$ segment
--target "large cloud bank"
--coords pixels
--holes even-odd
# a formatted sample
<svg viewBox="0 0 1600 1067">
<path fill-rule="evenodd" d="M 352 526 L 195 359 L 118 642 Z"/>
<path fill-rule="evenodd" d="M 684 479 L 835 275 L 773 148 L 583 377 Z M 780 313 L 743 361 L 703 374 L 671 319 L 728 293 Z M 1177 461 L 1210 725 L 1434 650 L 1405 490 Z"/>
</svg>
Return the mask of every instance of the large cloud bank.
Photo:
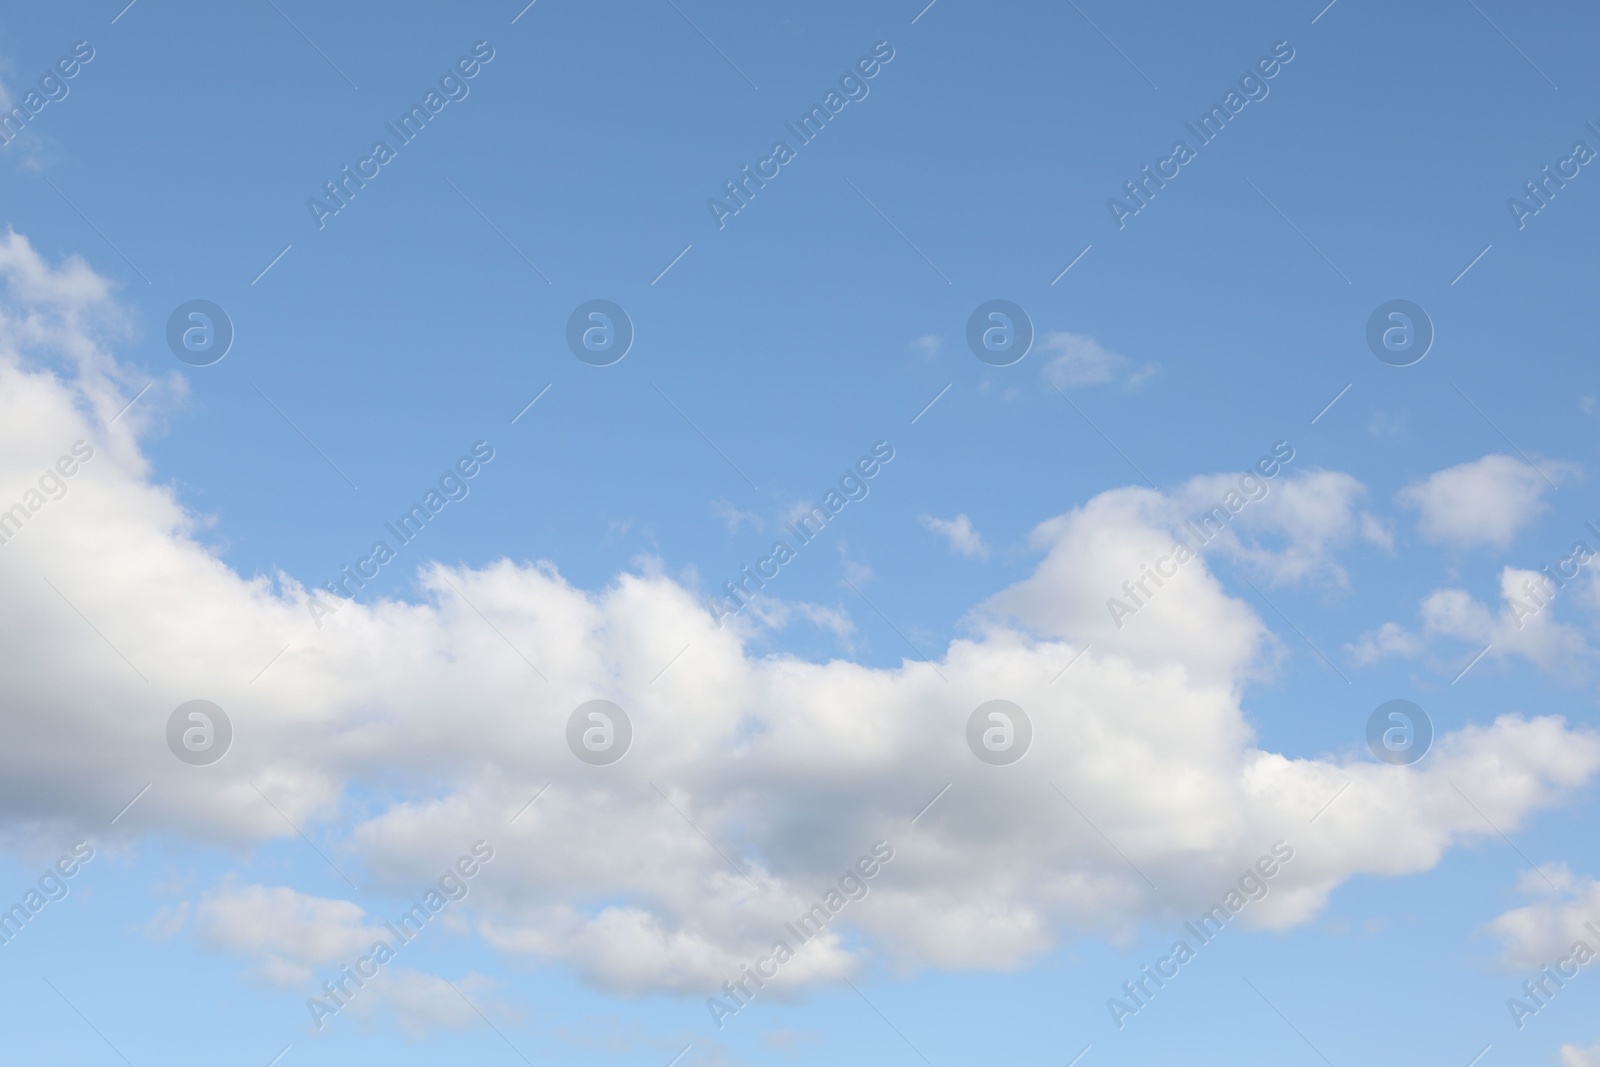
<svg viewBox="0 0 1600 1067">
<path fill-rule="evenodd" d="M 1553 717 L 1509 714 L 1443 737 L 1423 765 L 1394 769 L 1350 756 L 1296 759 L 1259 748 L 1241 701 L 1271 666 L 1277 645 L 1257 613 L 1197 559 L 1120 630 L 1108 625 L 1104 599 L 1169 547 L 1192 502 L 1213 496 L 1213 484 L 1108 491 L 1039 526 L 1037 570 L 973 609 L 967 635 L 925 661 L 884 668 L 753 653 L 747 630 L 714 627 L 698 592 L 649 565 L 589 591 L 515 544 L 481 569 L 422 567 L 417 602 L 352 602 L 316 628 L 295 575 L 240 576 L 196 538 L 202 522 L 154 477 L 139 443 L 180 393 L 168 379 L 113 423 L 146 379 L 113 358 L 126 326 L 109 286 L 78 260 L 51 266 L 16 234 L 0 241 L 0 508 L 27 503 L 45 471 L 81 440 L 95 453 L 0 549 L 0 665 L 7 680 L 0 764 L 0 828 L 15 843 L 74 831 L 135 846 L 153 832 L 239 847 L 308 830 L 362 889 L 410 899 L 478 838 L 497 850 L 457 913 L 460 924 L 500 952 L 569 966 L 604 990 L 709 994 L 763 952 L 876 840 L 896 850 L 862 899 L 783 970 L 785 990 L 838 979 L 866 966 L 1014 969 L 1074 936 L 1123 937 L 1141 922 L 1208 905 L 1275 839 L 1297 849 L 1253 920 L 1277 928 L 1308 920 L 1344 879 L 1425 871 L 1454 843 L 1511 829 L 1585 785 L 1600 766 L 1600 740 Z M 345 958 L 385 917 L 380 907 L 225 879 L 192 904 L 195 937 L 245 958 L 251 974 L 291 985 Z M 1324 573 L 1338 546 L 1375 529 L 1348 474 L 1295 469 L 1255 509 L 1260 542 L 1241 534 L 1222 546 L 1284 582 Z M 168 752 L 163 731 L 173 707 L 201 696 L 225 707 L 237 729 L 231 753 L 212 767 L 187 767 Z M 965 745 L 966 718 L 978 704 L 1001 697 L 1027 708 L 1037 733 L 1027 758 L 1007 768 L 981 764 Z M 590 698 L 613 699 L 631 714 L 636 736 L 626 759 L 605 768 L 579 762 L 564 742 L 568 714 Z M 146 782 L 153 787 L 114 828 L 106 823 Z"/>
</svg>

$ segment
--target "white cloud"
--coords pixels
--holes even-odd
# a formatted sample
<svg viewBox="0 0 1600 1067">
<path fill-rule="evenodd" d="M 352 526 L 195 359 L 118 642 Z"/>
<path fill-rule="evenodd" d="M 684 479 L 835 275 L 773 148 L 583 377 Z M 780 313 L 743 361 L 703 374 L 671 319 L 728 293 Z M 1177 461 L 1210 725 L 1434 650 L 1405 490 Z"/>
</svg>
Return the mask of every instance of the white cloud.
<svg viewBox="0 0 1600 1067">
<path fill-rule="evenodd" d="M 1394 438 L 1404 436 L 1407 429 L 1407 416 L 1405 411 L 1394 412 L 1374 409 L 1371 413 L 1366 427 L 1368 434 L 1376 438 Z"/>
<path fill-rule="evenodd" d="M 1044 369 L 1047 380 L 1058 388 L 1070 388 L 1114 383 L 1135 389 L 1155 372 L 1154 365 L 1136 366 L 1133 361 L 1104 347 L 1091 336 L 1061 331 L 1047 331 L 1038 339 L 1037 346 L 1042 355 L 1049 357 Z"/>
<path fill-rule="evenodd" d="M 383 922 L 349 900 L 312 896 L 284 886 L 241 885 L 231 877 L 201 897 L 194 910 L 195 934 L 202 946 L 246 958 L 250 976 L 282 988 L 297 988 L 329 1005 L 322 981 L 346 982 L 342 996 L 352 1017 L 369 1023 L 384 1011 L 409 1036 L 424 1036 L 434 1029 L 458 1029 L 478 1026 L 483 1021 L 446 978 L 402 966 L 405 945 Z M 358 961 L 369 956 L 377 942 L 387 943 L 398 957 L 356 987 L 344 969 L 357 969 Z M 455 982 L 481 1009 L 491 1005 L 487 999 L 493 984 L 481 976 L 468 974 Z M 430 925 L 412 936 L 444 937 Z"/>
<path fill-rule="evenodd" d="M 1560 1047 L 1560 1054 L 1562 1067 L 1600 1067 L 1600 1043 L 1586 1049 L 1582 1047 L 1568 1044 Z"/>
<path fill-rule="evenodd" d="M 1423 640 L 1395 622 L 1386 622 L 1376 630 L 1364 634 L 1357 643 L 1344 646 L 1354 661 L 1361 665 L 1369 665 L 1390 657 L 1411 658 L 1421 655 L 1425 647 Z"/>
<path fill-rule="evenodd" d="M 1362 539 L 1383 549 L 1387 552 L 1393 553 L 1394 543 L 1393 533 L 1381 519 L 1369 513 L 1363 513 L 1360 517 Z"/>
<path fill-rule="evenodd" d="M 357 1018 L 371 1020 L 380 1010 L 387 1010 L 402 1033 L 413 1038 L 422 1038 L 439 1029 L 456 1030 L 478 1027 L 484 1023 L 479 1011 L 502 1017 L 513 1015 L 505 1006 L 490 999 L 494 986 L 492 979 L 471 972 L 453 981 L 440 976 L 402 967 L 391 967 L 381 971 L 360 996 L 350 1000 L 350 1010 Z"/>
<path fill-rule="evenodd" d="M 967 515 L 959 514 L 952 520 L 944 520 L 925 514 L 919 516 L 919 521 L 926 528 L 944 538 L 952 551 L 968 558 L 988 559 L 989 549 L 979 534 L 973 527 Z"/>
<path fill-rule="evenodd" d="M 364 909 L 350 901 L 310 896 L 282 886 L 240 885 L 230 879 L 200 899 L 195 909 L 196 937 L 208 948 L 227 951 L 252 960 L 252 975 L 274 985 L 293 987 L 310 983 L 317 969 L 338 969 L 342 964 L 352 963 L 377 941 L 390 939 L 381 922 L 368 922 Z"/>
<path fill-rule="evenodd" d="M 166 940 L 176 936 L 185 928 L 189 916 L 190 902 L 185 900 L 159 910 L 144 926 L 145 936 L 152 940 Z"/>
<path fill-rule="evenodd" d="M 1357 479 L 1345 473 L 1314 469 L 1299 471 L 1284 469 L 1272 479 L 1255 478 L 1265 489 L 1265 496 L 1246 504 L 1208 550 L 1221 551 L 1253 565 L 1274 584 L 1289 584 L 1315 578 L 1340 587 L 1347 585 L 1347 576 L 1335 553 L 1358 539 L 1389 549 L 1393 544 L 1381 522 L 1358 506 L 1368 491 Z M 1224 500 L 1230 490 L 1239 496 L 1240 474 L 1194 477 L 1174 494 L 1182 519 L 1197 519 Z"/>
<path fill-rule="evenodd" d="M 1189 498 L 1136 488 L 1107 491 L 1034 530 L 1039 566 L 974 611 L 970 636 L 929 651 L 936 661 L 873 666 L 750 651 L 742 624 L 716 628 L 696 591 L 649 565 L 591 591 L 571 585 L 551 562 L 501 559 L 476 568 L 421 565 L 419 600 L 347 603 L 318 630 L 293 575 L 241 577 L 195 539 L 196 519 L 151 474 L 138 433 L 175 395 L 162 386 L 113 426 L 108 421 L 135 391 L 102 347 L 101 322 L 115 319 L 104 284 L 77 263 L 50 269 L 17 237 L 0 245 L 0 274 L 14 281 L 0 320 L 0 486 L 24 487 L 76 439 L 92 442 L 97 456 L 0 551 L 0 663 L 14 707 L 0 755 L 0 835 L 106 833 L 106 822 L 148 781 L 152 788 L 112 829 L 118 846 L 183 837 L 241 848 L 303 829 L 369 891 L 405 897 L 480 837 L 498 848 L 493 869 L 452 912 L 489 945 L 513 955 L 563 964 L 608 991 L 708 993 L 757 958 L 878 839 L 896 849 L 861 899 L 784 966 L 774 997 L 883 963 L 896 967 L 1014 968 L 1072 936 L 1112 937 L 1206 904 L 1272 841 L 1286 838 L 1301 852 L 1256 911 L 1269 927 L 1307 921 L 1345 879 L 1426 871 L 1452 846 L 1492 835 L 1450 786 L 1457 783 L 1507 833 L 1536 811 L 1561 804 L 1600 772 L 1600 738 L 1555 716 L 1505 715 L 1440 737 L 1426 762 L 1404 770 L 1352 759 L 1264 751 L 1240 702 L 1276 646 L 1260 616 L 1196 559 L 1121 631 L 1106 616 L 1107 583 L 1168 552 Z M 194 905 L 193 930 L 270 981 L 297 980 L 361 944 L 377 920 L 352 903 L 226 881 Z M 1288 493 L 1265 564 L 1297 576 L 1355 527 L 1349 487 L 1342 507 L 1322 512 Z M 980 765 L 965 746 L 964 725 L 974 706 L 1000 695 L 1035 713 L 1035 752 L 1012 769 Z M 167 752 L 163 728 L 172 708 L 199 695 L 223 705 L 237 727 L 229 756 L 200 774 Z M 635 725 L 634 751 L 609 768 L 584 765 L 565 748 L 564 721 L 577 704 L 602 695 L 625 706 Z M 1164 891 L 1154 891 L 1050 788 L 1053 782 Z M 947 782 L 951 791 L 910 830 L 909 818 Z M 1349 781 L 1350 789 L 1312 825 L 1307 820 Z M 512 825 L 508 820 L 545 786 L 549 791 Z"/>
<path fill-rule="evenodd" d="M 1524 895 L 1536 898 L 1535 902 L 1503 913 L 1488 924 L 1486 930 L 1500 941 L 1501 964 L 1510 971 L 1536 970 L 1567 956 L 1577 941 L 1585 941 L 1592 952 L 1600 953 L 1600 934 L 1587 928 L 1586 923 L 1600 929 L 1600 881 L 1573 875 L 1565 864 L 1558 863 L 1522 873 L 1517 890 Z"/>
<path fill-rule="evenodd" d="M 789 1053 L 797 1052 L 801 1046 L 818 1041 L 821 1035 L 811 1032 L 786 1029 L 779 1029 L 763 1033 L 761 1041 L 764 1048 L 774 1051 Z"/>
<path fill-rule="evenodd" d="M 767 523 L 761 516 L 752 512 L 743 511 L 727 500 L 713 500 L 710 505 L 713 514 L 722 519 L 730 536 L 737 534 L 742 527 L 747 525 L 755 532 L 764 532 Z"/>
<path fill-rule="evenodd" d="M 1511 455 L 1489 454 L 1480 459 L 1442 470 L 1401 490 L 1396 497 L 1403 506 L 1418 511 L 1418 531 L 1430 542 L 1461 547 L 1484 546 L 1507 548 L 1518 532 L 1549 508 L 1542 498 L 1550 488 L 1546 476 L 1558 482 L 1581 476 L 1581 467 L 1562 461 L 1544 461 L 1538 471 Z"/>
<path fill-rule="evenodd" d="M 938 356 L 942 349 L 942 341 L 937 335 L 929 334 L 917 338 L 910 342 L 910 347 L 917 350 L 930 359 Z"/>
<path fill-rule="evenodd" d="M 1432 633 L 1453 637 L 1477 645 L 1493 645 L 1490 655 L 1499 658 L 1517 654 L 1548 670 L 1574 664 L 1591 653 L 1586 640 L 1579 631 L 1556 620 L 1558 600 L 1539 611 L 1537 593 L 1545 584 L 1539 573 L 1505 566 L 1500 574 L 1500 603 L 1492 610 L 1460 589 L 1439 589 L 1422 601 L 1421 614 L 1425 628 Z"/>
<path fill-rule="evenodd" d="M 839 641 L 847 643 L 857 630 L 848 613 L 839 608 L 801 601 L 786 601 L 758 594 L 748 603 L 747 610 L 753 620 L 769 630 L 782 631 L 796 618 L 804 619 L 820 629 L 831 632 Z"/>
<path fill-rule="evenodd" d="M 1483 658 L 1491 662 L 1519 657 L 1549 672 L 1575 674 L 1592 658 L 1594 652 L 1583 632 L 1558 618 L 1574 605 L 1592 612 L 1600 592 L 1600 581 L 1593 574 L 1580 577 L 1550 597 L 1551 583 L 1534 571 L 1504 566 L 1499 577 L 1499 597 L 1494 604 L 1485 604 L 1461 588 L 1441 588 L 1430 593 L 1419 603 L 1420 630 L 1415 633 L 1389 621 L 1348 647 L 1358 662 L 1371 663 L 1390 656 L 1414 658 L 1424 654 L 1432 640 L 1443 638 L 1467 644 L 1473 652 L 1487 648 Z"/>
</svg>

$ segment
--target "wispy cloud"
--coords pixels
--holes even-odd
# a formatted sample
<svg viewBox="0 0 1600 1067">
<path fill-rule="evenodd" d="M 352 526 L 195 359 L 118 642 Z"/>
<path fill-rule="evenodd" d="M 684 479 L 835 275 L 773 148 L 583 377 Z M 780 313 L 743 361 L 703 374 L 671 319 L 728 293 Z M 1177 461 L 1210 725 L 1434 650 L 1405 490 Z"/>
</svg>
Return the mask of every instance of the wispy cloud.
<svg viewBox="0 0 1600 1067">
<path fill-rule="evenodd" d="M 944 538 L 953 552 L 969 558 L 988 559 L 989 548 L 981 536 L 973 527 L 967 515 L 961 514 L 950 520 L 940 519 L 931 515 L 923 514 L 917 520 L 926 528 Z"/>
<path fill-rule="evenodd" d="M 1153 364 L 1137 364 L 1129 358 L 1109 350 L 1091 336 L 1063 331 L 1048 331 L 1039 339 L 1037 347 L 1048 360 L 1044 367 L 1047 379 L 1058 388 L 1071 388 L 1110 384 L 1116 384 L 1128 389 L 1137 388 L 1156 372 Z"/>
</svg>

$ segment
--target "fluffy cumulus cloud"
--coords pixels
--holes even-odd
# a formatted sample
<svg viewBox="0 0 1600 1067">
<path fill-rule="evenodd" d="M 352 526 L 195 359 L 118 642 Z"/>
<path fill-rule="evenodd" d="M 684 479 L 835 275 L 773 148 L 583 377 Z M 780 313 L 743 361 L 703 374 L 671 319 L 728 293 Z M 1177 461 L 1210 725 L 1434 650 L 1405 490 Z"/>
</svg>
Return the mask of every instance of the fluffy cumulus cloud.
<svg viewBox="0 0 1600 1067">
<path fill-rule="evenodd" d="M 317 969 L 334 969 L 359 957 L 379 938 L 388 936 L 381 923 L 368 923 L 364 910 L 352 901 L 314 897 L 283 886 L 238 885 L 231 877 L 215 890 L 204 894 L 195 910 L 196 936 L 207 947 L 232 952 L 252 960 L 252 975 L 274 985 L 295 986 L 310 982 Z"/>
<path fill-rule="evenodd" d="M 1237 521 L 1226 525 L 1212 548 L 1250 563 L 1274 584 L 1289 584 L 1315 577 L 1341 587 L 1348 579 L 1336 553 L 1354 542 L 1365 542 L 1388 550 L 1393 541 L 1379 518 L 1361 508 L 1367 488 L 1349 474 L 1312 468 L 1295 474 L 1291 464 L 1273 479 L 1253 479 L 1263 487 L 1260 500 L 1250 500 L 1241 510 Z M 1240 475 L 1218 475 L 1193 478 L 1173 494 L 1176 513 L 1196 520 L 1240 488 Z"/>
<path fill-rule="evenodd" d="M 407 900 L 479 838 L 497 850 L 450 919 L 495 950 L 536 963 L 561 963 L 607 991 L 712 994 L 787 934 L 784 925 L 838 897 L 842 910 L 784 966 L 774 994 L 841 979 L 876 961 L 894 967 L 1015 968 L 1075 936 L 1126 936 L 1140 923 L 1205 907 L 1276 839 L 1297 849 L 1251 920 L 1275 928 L 1309 920 L 1345 879 L 1425 871 L 1455 844 L 1491 835 L 1477 809 L 1507 833 L 1581 788 L 1600 770 L 1600 738 L 1535 709 L 1514 709 L 1441 738 L 1416 768 L 1268 751 L 1259 745 L 1242 700 L 1277 646 L 1261 618 L 1198 557 L 1118 630 L 1106 618 L 1107 584 L 1168 552 L 1191 505 L 1214 487 L 1111 490 L 1038 526 L 1036 569 L 974 609 L 968 634 L 922 661 L 883 667 L 749 652 L 744 621 L 717 629 L 695 591 L 648 564 L 595 590 L 573 586 L 552 562 L 503 558 L 476 568 L 423 565 L 416 602 L 347 603 L 318 629 L 293 575 L 239 575 L 196 539 L 197 519 L 151 473 L 140 440 L 174 395 L 165 382 L 113 423 L 145 379 L 122 372 L 110 353 L 123 327 L 108 287 L 78 262 L 50 267 L 14 236 L 0 246 L 9 293 L 0 326 L 0 508 L 20 500 L 27 516 L 0 550 L 0 656 L 11 714 L 0 756 L 0 829 L 12 841 L 105 825 L 147 781 L 151 790 L 114 828 L 128 849 L 155 834 L 236 848 L 306 830 L 364 890 Z M 190 900 L 188 933 L 270 982 L 298 983 L 345 962 L 381 921 L 359 902 L 307 897 L 298 887 L 224 880 Z M 1340 542 L 1361 535 L 1358 486 L 1344 475 L 1303 472 L 1237 518 L 1241 557 L 1287 580 L 1304 577 Z M 171 709 L 201 695 L 227 708 L 237 733 L 227 759 L 199 769 L 173 759 L 163 737 Z M 1026 759 L 1005 768 L 978 762 L 964 741 L 971 709 L 1000 696 L 1028 709 L 1036 735 Z M 601 696 L 625 706 L 635 729 L 632 750 L 610 767 L 580 763 L 565 744 L 566 721 L 576 705 Z M 893 852 L 850 902 L 828 892 L 878 842 Z M 450 1002 L 431 977 L 393 974 L 389 1003 Z M 58 493 L 37 490 L 42 473 L 81 440 L 94 451 Z M 913 826 L 910 819 L 949 782 L 950 790 Z"/>
<path fill-rule="evenodd" d="M 1584 630 L 1570 624 L 1574 614 L 1592 620 L 1600 593 L 1600 577 L 1571 568 L 1574 574 L 1560 585 L 1539 572 L 1506 566 L 1499 572 L 1497 598 L 1486 604 L 1466 590 L 1453 587 L 1434 590 L 1419 603 L 1419 625 L 1414 631 L 1394 622 L 1387 622 L 1346 648 L 1357 663 L 1369 664 L 1389 657 L 1416 658 L 1437 646 L 1474 651 L 1481 649 L 1488 662 L 1520 658 L 1548 672 L 1576 677 L 1594 657 L 1594 650 Z"/>
<path fill-rule="evenodd" d="M 1399 491 L 1398 501 L 1418 513 L 1418 531 L 1430 542 L 1461 547 L 1487 546 L 1507 548 L 1519 532 L 1548 508 L 1543 498 L 1552 485 L 1581 475 L 1577 465 L 1559 461 L 1546 461 L 1537 469 L 1517 457 L 1492 453 L 1477 460 L 1439 471 Z"/>
<path fill-rule="evenodd" d="M 1533 899 L 1531 903 L 1507 911 L 1488 924 L 1487 932 L 1499 940 L 1502 964 L 1509 970 L 1535 970 L 1569 955 L 1578 941 L 1586 942 L 1593 953 L 1600 954 L 1600 881 L 1573 874 L 1565 864 L 1552 864 L 1520 875 L 1517 890 L 1522 895 Z"/>
<path fill-rule="evenodd" d="M 403 951 L 404 943 L 381 918 L 373 917 L 352 901 L 312 896 L 287 887 L 241 884 L 231 877 L 202 896 L 194 911 L 194 935 L 203 947 L 236 955 L 247 961 L 246 976 L 280 988 L 300 989 L 319 994 L 327 1007 L 337 1006 L 318 983 L 345 982 L 338 998 L 357 1021 L 369 1023 L 385 1013 L 406 1033 L 419 1037 L 435 1029 L 458 1029 L 479 1025 L 478 1011 L 488 1008 L 501 1013 L 506 1009 L 492 1000 L 493 982 L 472 972 L 453 980 L 392 963 L 378 968 L 371 964 L 373 946 L 381 942 Z M 347 975 L 353 970 L 367 972 L 359 984 Z"/>
<path fill-rule="evenodd" d="M 1542 610 L 1539 590 L 1543 587 L 1540 574 L 1506 566 L 1501 572 L 1499 603 L 1490 608 L 1459 588 L 1433 591 L 1421 604 L 1422 621 L 1427 632 L 1457 638 L 1472 644 L 1494 645 L 1490 655 L 1506 656 L 1519 655 L 1545 668 L 1556 668 L 1588 654 L 1587 642 L 1579 631 L 1558 621 L 1555 609 Z"/>
</svg>

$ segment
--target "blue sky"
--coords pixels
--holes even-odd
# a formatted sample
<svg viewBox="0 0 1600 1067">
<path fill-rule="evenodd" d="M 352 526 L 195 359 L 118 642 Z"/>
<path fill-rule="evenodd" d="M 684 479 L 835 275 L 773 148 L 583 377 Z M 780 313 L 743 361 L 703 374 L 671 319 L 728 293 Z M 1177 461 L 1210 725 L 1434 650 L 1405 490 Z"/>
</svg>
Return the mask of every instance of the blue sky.
<svg viewBox="0 0 1600 1067">
<path fill-rule="evenodd" d="M 572 3 L 346 6 L 121 0 L 0 15 L 0 90 L 14 119 L 0 153 L 0 509 L 23 508 L 0 553 L 8 742 L 0 761 L 0 904 L 17 901 L 79 840 L 96 853 L 0 952 L 19 1062 L 315 1064 L 361 1060 L 677 1064 L 1290 1062 L 1600 1063 L 1590 967 L 1518 1024 L 1507 1002 L 1600 923 L 1596 804 L 1600 586 L 1586 566 L 1542 607 L 1523 583 L 1599 536 L 1593 244 L 1600 215 L 1587 162 L 1520 224 L 1507 201 L 1600 137 L 1592 48 L 1600 16 L 1578 4 L 1111 5 Z M 306 1002 L 480 839 L 496 850 L 466 892 L 319 1031 Z M 815 943 L 720 1029 L 708 1003 L 879 840 L 896 852 Z M 1223 932 L 1120 1028 L 1108 1003 L 1279 840 L 1296 854 Z M 1276 447 L 1292 452 L 1217 538 L 1117 627 L 1107 604 Z M 707 604 L 875 448 L 894 457 L 722 627 Z M 1391 698 L 1422 706 L 1438 737 L 1420 762 L 1389 767 L 1366 750 L 1367 717 Z M 1016 701 L 1034 724 L 1026 758 L 991 767 L 966 748 L 967 716 L 988 699 Z M 635 735 L 621 762 L 591 767 L 566 746 L 573 709 L 596 698 L 624 707 Z M 1022 307 L 1036 336 L 1023 360 L 993 367 L 967 348 L 968 315 L 996 298 Z M 1397 298 L 1420 305 L 1436 333 L 1425 359 L 1397 368 L 1367 347 L 1368 317 Z M 188 765 L 165 742 L 172 710 L 199 698 L 223 707 L 235 736 L 219 762 Z M 568 316 L 594 299 L 621 306 L 635 334 L 625 359 L 595 367 L 568 348 Z M 235 337 L 221 361 L 193 367 L 167 346 L 168 317 L 194 299 L 222 307 Z M 707 203 L 781 139 L 795 157 L 721 225 Z M 307 204 L 382 138 L 395 155 L 331 218 Z M 1130 218 L 1107 205 L 1182 138 L 1198 151 Z M 480 461 L 410 544 L 386 532 L 476 448 Z M 349 605 L 318 589 L 383 539 L 398 549 Z M 1271 56 L 1273 72 L 1204 147 L 1188 129 Z M 874 55 L 827 128 L 803 146 L 788 128 Z M 475 54 L 414 141 L 387 129 Z M 81 440 L 95 452 L 55 494 L 38 479 Z"/>
</svg>

